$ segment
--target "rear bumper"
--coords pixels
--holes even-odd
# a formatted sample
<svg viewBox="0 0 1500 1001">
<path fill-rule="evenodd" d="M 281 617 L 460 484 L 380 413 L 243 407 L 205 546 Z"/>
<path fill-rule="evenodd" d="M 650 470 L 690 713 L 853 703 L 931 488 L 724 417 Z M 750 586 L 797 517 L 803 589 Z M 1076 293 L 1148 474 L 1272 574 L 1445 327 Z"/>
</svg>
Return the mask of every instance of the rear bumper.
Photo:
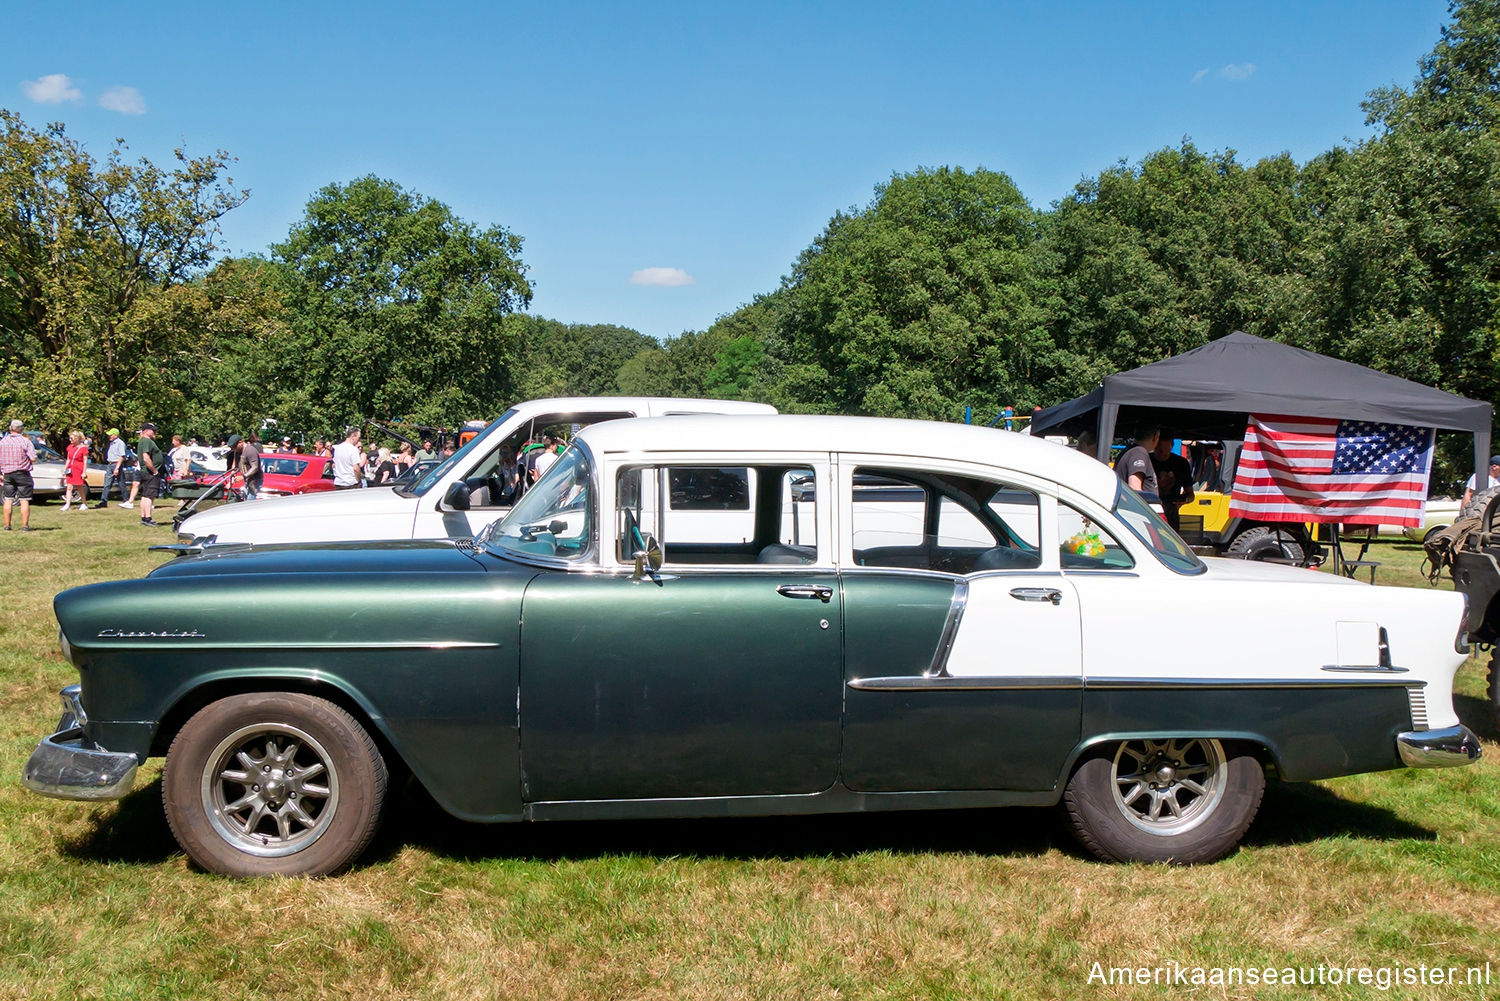
<svg viewBox="0 0 1500 1001">
<path fill-rule="evenodd" d="M 1482 753 L 1479 738 L 1465 726 L 1459 725 L 1435 730 L 1413 731 L 1398 734 L 1396 738 L 1397 748 L 1402 762 L 1409 767 L 1442 767 L 1468 764 L 1479 759 Z"/>
<path fill-rule="evenodd" d="M 79 719 L 82 713 L 77 686 L 70 686 L 61 693 L 67 710 L 60 721 L 56 732 L 40 741 L 23 769 L 22 784 L 26 789 L 50 797 L 75 800 L 104 801 L 119 799 L 128 793 L 136 775 L 138 760 L 134 754 L 110 751 L 86 740 Z"/>
</svg>

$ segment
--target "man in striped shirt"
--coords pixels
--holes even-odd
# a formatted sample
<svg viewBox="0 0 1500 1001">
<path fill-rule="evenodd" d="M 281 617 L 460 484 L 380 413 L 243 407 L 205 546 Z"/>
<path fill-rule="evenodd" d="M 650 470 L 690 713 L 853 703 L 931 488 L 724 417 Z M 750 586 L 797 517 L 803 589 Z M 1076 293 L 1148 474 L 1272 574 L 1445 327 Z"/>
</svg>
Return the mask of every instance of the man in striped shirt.
<svg viewBox="0 0 1500 1001">
<path fill-rule="evenodd" d="M 29 511 L 33 488 L 32 469 L 36 456 L 35 448 L 29 437 L 22 433 L 24 425 L 20 419 L 12 419 L 9 425 L 9 431 L 0 441 L 0 482 L 2 482 L 4 531 L 11 531 L 13 502 L 19 502 L 22 532 L 30 532 Z"/>
</svg>

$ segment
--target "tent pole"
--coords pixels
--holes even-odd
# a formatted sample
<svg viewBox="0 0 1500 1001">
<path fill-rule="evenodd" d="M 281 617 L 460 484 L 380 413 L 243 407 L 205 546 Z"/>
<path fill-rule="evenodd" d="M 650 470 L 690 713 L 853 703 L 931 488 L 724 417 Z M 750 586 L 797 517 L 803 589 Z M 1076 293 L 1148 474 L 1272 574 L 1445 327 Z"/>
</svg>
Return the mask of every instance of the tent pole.
<svg viewBox="0 0 1500 1001">
<path fill-rule="evenodd" d="M 1488 430 L 1474 432 L 1474 453 L 1476 494 L 1490 485 L 1488 473 L 1489 465 L 1488 458 L 1490 447 L 1490 434 Z"/>
<path fill-rule="evenodd" d="M 1119 404 L 1105 404 L 1100 407 L 1097 430 L 1097 458 L 1107 466 L 1109 465 L 1112 445 L 1119 409 Z"/>
</svg>

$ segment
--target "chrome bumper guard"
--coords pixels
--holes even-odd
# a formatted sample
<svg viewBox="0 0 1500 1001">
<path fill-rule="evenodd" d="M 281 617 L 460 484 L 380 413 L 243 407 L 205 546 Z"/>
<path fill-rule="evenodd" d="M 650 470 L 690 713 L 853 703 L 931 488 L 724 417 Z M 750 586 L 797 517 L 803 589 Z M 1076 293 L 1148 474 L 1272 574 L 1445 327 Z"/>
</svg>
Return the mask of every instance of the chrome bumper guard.
<svg viewBox="0 0 1500 1001">
<path fill-rule="evenodd" d="M 1396 738 L 1397 748 L 1402 762 L 1408 767 L 1442 767 L 1468 764 L 1479 759 L 1482 751 L 1479 738 L 1464 725 L 1433 730 L 1411 731 L 1398 734 Z"/>
<path fill-rule="evenodd" d="M 118 799 L 129 793 L 139 764 L 134 754 L 110 752 L 103 748 L 85 746 L 82 727 L 72 713 L 63 716 L 57 731 L 40 742 L 23 768 L 22 785 L 31 791 L 50 797 L 72 800 L 105 801 Z"/>
</svg>

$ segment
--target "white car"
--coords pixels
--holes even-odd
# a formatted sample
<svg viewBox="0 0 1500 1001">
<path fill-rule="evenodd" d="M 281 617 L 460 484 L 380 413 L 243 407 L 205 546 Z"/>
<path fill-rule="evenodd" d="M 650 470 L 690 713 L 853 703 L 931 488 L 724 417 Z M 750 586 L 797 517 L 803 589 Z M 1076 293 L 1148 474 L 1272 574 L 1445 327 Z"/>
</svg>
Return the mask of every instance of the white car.
<svg viewBox="0 0 1500 1001">
<path fill-rule="evenodd" d="M 576 397 L 530 401 L 511 408 L 458 451 L 415 482 L 389 487 L 343 490 L 225 505 L 192 515 L 177 528 L 181 539 L 192 544 L 242 544 L 468 537 L 506 513 L 497 473 L 503 448 L 513 453 L 535 434 L 551 428 L 573 429 L 616 419 L 693 414 L 775 414 L 775 408 L 759 403 L 695 399 L 611 397 Z"/>
<path fill-rule="evenodd" d="M 1409 766 L 1464 765 L 1480 756 L 1479 741 L 1453 711 L 1452 678 L 1465 657 L 1463 596 L 1450 591 L 1382 587 L 1270 563 L 1197 557 L 1108 467 L 1053 443 L 989 429 L 865 418 L 708 416 L 615 421 L 588 427 L 506 517 L 469 539 L 233 547 L 171 560 L 144 579 L 73 588 L 54 599 L 65 657 L 80 667 L 80 685 L 63 690 L 65 716 L 24 767 L 23 785 L 45 795 L 96 801 L 124 796 L 146 756 L 166 754 L 161 797 L 179 843 L 200 867 L 219 873 L 324 875 L 348 866 L 375 834 L 391 769 L 411 774 L 439 808 L 470 821 L 506 822 L 1060 805 L 1085 849 L 1105 859 L 1199 864 L 1232 852 L 1258 812 L 1266 781 L 1302 781 Z M 1259 627 L 1222 642 L 1225 611 Z M 1173 610 L 1170 643 L 1158 642 L 1161 609 Z"/>
</svg>

